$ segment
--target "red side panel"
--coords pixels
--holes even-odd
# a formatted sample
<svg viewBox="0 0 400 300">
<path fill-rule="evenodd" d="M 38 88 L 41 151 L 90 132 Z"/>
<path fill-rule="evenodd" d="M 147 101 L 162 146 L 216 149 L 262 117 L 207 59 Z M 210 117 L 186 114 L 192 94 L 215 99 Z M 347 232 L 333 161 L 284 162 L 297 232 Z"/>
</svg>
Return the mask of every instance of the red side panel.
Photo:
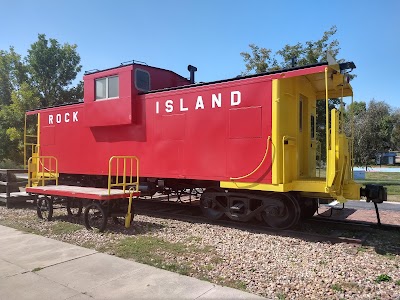
<svg viewBox="0 0 400 300">
<path fill-rule="evenodd" d="M 192 178 L 216 180 L 227 180 L 231 177 L 243 176 L 253 171 L 260 164 L 265 152 L 267 139 L 271 132 L 271 79 L 250 79 L 241 81 L 229 82 L 214 85 L 146 95 L 145 97 L 147 114 L 150 119 L 147 124 L 153 128 L 152 143 L 152 157 L 160 163 L 150 171 L 154 177 L 160 174 L 166 174 L 181 178 Z M 270 154 L 261 169 L 246 180 L 257 182 L 262 175 L 264 181 L 271 182 L 271 174 L 264 175 L 271 163 Z"/>
<path fill-rule="evenodd" d="M 232 177 L 243 176 L 253 171 L 259 164 L 264 156 L 268 138 L 271 134 L 271 77 L 259 77 L 249 79 L 141 95 L 132 100 L 136 121 L 128 125 L 87 127 L 87 119 L 92 120 L 93 116 L 89 116 L 86 104 L 81 104 L 49 109 L 41 111 L 41 138 L 42 142 L 41 155 L 53 155 L 58 158 L 60 173 L 95 174 L 107 174 L 109 158 L 113 155 L 137 155 L 140 160 L 140 176 L 145 177 L 178 178 L 209 180 L 228 180 Z M 242 181 L 271 183 L 271 152 L 257 173 Z M 125 106 L 122 101 L 114 100 L 114 109 L 106 110 L 111 117 L 119 110 L 118 105 Z M 108 122 L 106 117 L 97 115 L 99 122 Z M 65 115 L 70 116 L 69 122 L 65 122 Z"/>
<path fill-rule="evenodd" d="M 132 84 L 133 65 L 122 67 L 85 76 L 85 103 L 41 110 L 32 113 L 40 112 L 40 123 L 41 155 L 51 155 L 58 158 L 60 173 L 83 174 L 108 174 L 108 159 L 114 155 L 136 155 L 140 160 L 140 176 L 145 177 L 198 179 L 203 180 L 228 180 L 232 177 L 239 177 L 250 173 L 258 167 L 266 152 L 268 138 L 271 134 L 272 124 L 272 80 L 276 78 L 299 76 L 311 73 L 320 73 L 324 71 L 324 66 L 250 78 L 246 78 L 229 81 L 148 94 L 138 95 Z M 110 76 L 117 73 L 120 77 L 120 98 L 94 102 L 94 80 L 100 76 Z M 271 145 L 265 161 L 256 172 L 240 181 L 267 183 L 271 183 Z M 160 85 L 165 79 L 170 86 L 176 80 L 183 82 L 179 76 L 158 69 L 152 75 L 152 81 Z M 165 76 L 163 81 L 157 76 Z"/>
</svg>

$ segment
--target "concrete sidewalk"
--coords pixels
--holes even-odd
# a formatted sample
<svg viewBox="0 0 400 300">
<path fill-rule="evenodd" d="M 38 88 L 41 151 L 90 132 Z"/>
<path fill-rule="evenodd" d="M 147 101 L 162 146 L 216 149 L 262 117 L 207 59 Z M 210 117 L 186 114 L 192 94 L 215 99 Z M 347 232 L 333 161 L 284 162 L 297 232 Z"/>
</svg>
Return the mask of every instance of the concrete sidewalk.
<svg viewBox="0 0 400 300">
<path fill-rule="evenodd" d="M 230 288 L 220 286 L 204 281 L 134 262 L 55 240 L 32 234 L 28 234 L 8 227 L 0 226 L 0 299 L 69 299 L 73 300 L 84 299 L 197 299 L 265 299 L 248 293 Z"/>
</svg>

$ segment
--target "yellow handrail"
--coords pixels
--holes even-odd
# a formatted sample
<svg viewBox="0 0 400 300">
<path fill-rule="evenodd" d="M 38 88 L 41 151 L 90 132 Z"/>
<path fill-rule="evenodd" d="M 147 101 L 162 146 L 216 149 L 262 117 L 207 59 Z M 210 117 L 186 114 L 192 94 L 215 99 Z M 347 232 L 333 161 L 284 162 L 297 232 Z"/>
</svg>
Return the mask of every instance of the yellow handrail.
<svg viewBox="0 0 400 300">
<path fill-rule="evenodd" d="M 128 186 L 135 186 L 133 192 L 137 192 L 139 189 L 139 159 L 135 156 L 112 156 L 109 160 L 108 185 L 108 193 L 110 196 L 111 188 L 116 187 L 122 187 L 124 192 L 125 192 Z M 122 175 L 120 175 L 119 164 L 120 166 L 120 160 L 122 160 L 123 168 Z M 114 165 L 116 170 L 115 175 L 115 182 L 112 180 Z M 134 168 L 133 164 L 134 160 L 136 163 L 136 172 L 134 177 Z M 129 163 L 130 167 L 128 171 L 127 169 L 127 163 Z M 120 183 L 120 176 L 124 177 Z M 131 191 L 131 188 L 128 189 Z M 127 170 L 129 173 L 127 174 Z"/>
<path fill-rule="evenodd" d="M 129 196 L 128 209 L 127 213 L 125 217 L 125 227 L 128 228 L 130 227 L 132 216 L 131 214 L 132 208 L 133 194 L 135 191 L 132 186 L 129 190 L 130 194 Z"/>
<path fill-rule="evenodd" d="M 23 148 L 24 152 L 24 170 L 26 167 L 27 161 L 26 159 L 27 155 L 26 151 L 27 143 L 27 116 L 25 113 L 24 124 L 24 150 Z"/>
<path fill-rule="evenodd" d="M 31 187 L 33 183 L 39 185 L 40 181 L 42 186 L 44 186 L 46 181 L 55 181 L 55 184 L 58 185 L 58 179 L 59 175 L 58 170 L 58 160 L 53 156 L 35 156 L 28 159 L 28 186 Z"/>
<path fill-rule="evenodd" d="M 266 158 L 269 151 L 269 147 L 271 136 L 268 136 L 267 143 L 266 151 L 265 152 L 264 156 L 262 160 L 256 168 L 251 172 L 243 176 L 237 177 L 230 177 L 230 180 L 238 180 L 246 178 L 254 174 L 261 166 L 264 162 Z"/>
<path fill-rule="evenodd" d="M 109 160 L 108 185 L 108 194 L 110 195 L 112 187 L 122 187 L 124 194 L 129 185 L 129 196 L 128 209 L 127 213 L 125 217 L 125 226 L 127 229 L 130 225 L 132 217 L 131 214 L 133 194 L 139 191 L 139 159 L 135 156 L 112 156 Z M 120 175 L 119 168 L 120 160 L 124 160 L 122 162 L 123 166 L 122 175 Z M 115 175 L 115 184 L 112 180 L 114 165 L 116 170 Z M 136 176 L 133 175 L 134 169 L 133 164 L 134 160 L 136 163 Z M 127 161 L 129 164 L 129 172 L 127 175 Z M 121 183 L 118 177 L 123 176 Z M 129 180 L 127 182 L 127 176 Z"/>
<path fill-rule="evenodd" d="M 329 125 L 329 108 L 328 89 L 328 67 L 325 67 L 325 90 L 326 110 L 326 129 L 325 127 L 326 133 L 326 181 L 326 187 L 328 187 L 328 183 L 329 177 L 328 179 L 329 169 L 329 152 L 330 146 L 329 148 L 330 143 L 330 139 L 329 130 L 330 130 Z"/>
<path fill-rule="evenodd" d="M 351 179 L 353 179 L 354 173 L 353 175 L 354 161 L 354 97 L 352 94 L 351 103 L 351 153 L 350 151 L 351 159 Z"/>
<path fill-rule="evenodd" d="M 37 134 L 28 134 L 28 130 L 27 119 L 28 115 L 26 114 L 25 113 L 24 128 L 24 149 L 23 147 L 24 153 L 24 169 L 28 168 L 27 167 L 28 159 L 28 155 L 30 155 L 34 156 L 35 152 L 37 155 L 39 152 L 39 144 L 40 136 L 39 138 L 40 130 L 40 113 L 39 113 L 35 115 L 37 119 L 36 130 Z M 32 143 L 32 139 L 36 139 L 36 141 Z M 30 154 L 28 150 L 30 148 Z M 30 141 L 27 140 L 29 139 Z"/>
</svg>

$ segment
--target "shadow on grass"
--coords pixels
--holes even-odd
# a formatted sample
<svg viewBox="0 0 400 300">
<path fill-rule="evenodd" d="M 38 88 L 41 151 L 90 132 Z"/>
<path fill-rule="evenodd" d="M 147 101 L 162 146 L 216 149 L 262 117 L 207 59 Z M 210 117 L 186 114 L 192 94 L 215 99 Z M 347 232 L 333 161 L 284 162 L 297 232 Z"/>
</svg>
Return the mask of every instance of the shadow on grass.
<svg viewBox="0 0 400 300">
<path fill-rule="evenodd" d="M 133 220 L 130 227 L 128 228 L 125 227 L 123 222 L 120 218 L 116 223 L 112 218 L 108 218 L 107 226 L 105 232 L 120 233 L 128 236 L 133 235 L 138 235 L 156 231 L 163 229 L 166 226 L 159 224 L 153 223 Z M 81 225 L 85 229 L 84 218 L 83 220 L 83 214 L 79 217 L 64 215 L 58 215 L 53 217 L 54 222 L 55 221 Z"/>
</svg>

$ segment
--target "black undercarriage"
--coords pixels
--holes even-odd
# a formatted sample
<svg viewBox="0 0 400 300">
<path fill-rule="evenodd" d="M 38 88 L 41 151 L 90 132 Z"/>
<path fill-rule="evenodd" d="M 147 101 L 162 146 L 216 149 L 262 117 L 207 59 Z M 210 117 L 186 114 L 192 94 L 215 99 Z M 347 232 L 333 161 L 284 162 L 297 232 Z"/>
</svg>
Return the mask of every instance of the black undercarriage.
<svg viewBox="0 0 400 300">
<path fill-rule="evenodd" d="M 175 179 L 167 178 L 163 179 L 153 178 L 141 178 L 139 188 L 142 196 L 153 196 L 156 192 L 168 195 L 173 194 L 178 195 L 178 200 L 181 195 L 195 195 L 200 197 L 200 207 L 204 215 L 210 219 L 215 220 L 219 219 L 225 216 L 230 219 L 242 222 L 246 222 L 254 218 L 265 222 L 268 226 L 278 229 L 285 229 L 293 227 L 302 219 L 312 217 L 317 210 L 319 198 L 303 197 L 297 192 L 291 192 L 283 193 L 277 192 L 221 189 L 217 181 L 192 180 L 188 179 Z M 103 176 L 60 174 L 59 180 L 59 184 L 84 186 L 91 187 L 107 187 L 108 181 L 108 176 Z M 361 190 L 361 195 L 366 197 L 368 202 L 373 200 L 374 204 L 383 202 L 387 198 L 385 188 L 379 185 L 369 185 Z"/>
</svg>

